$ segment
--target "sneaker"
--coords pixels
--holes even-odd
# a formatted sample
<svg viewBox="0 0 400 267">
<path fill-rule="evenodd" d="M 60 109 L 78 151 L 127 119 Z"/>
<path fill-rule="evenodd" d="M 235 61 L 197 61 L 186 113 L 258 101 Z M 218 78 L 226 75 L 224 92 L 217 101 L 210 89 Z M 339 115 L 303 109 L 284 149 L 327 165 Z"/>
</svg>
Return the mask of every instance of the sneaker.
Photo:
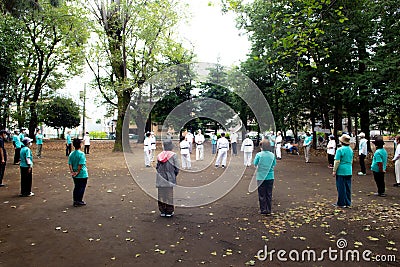
<svg viewBox="0 0 400 267">
<path fill-rule="evenodd" d="M 361 176 L 366 176 L 366 174 L 362 172 L 358 172 L 358 175 Z"/>
<path fill-rule="evenodd" d="M 215 164 L 215 168 L 218 168 L 220 166 L 216 165 Z"/>
<path fill-rule="evenodd" d="M 225 168 L 224 164 L 223 166 L 222 164 L 222 168 Z"/>
<path fill-rule="evenodd" d="M 5 187 L 7 185 L 3 184 L 0 184 L 0 187 Z"/>
<path fill-rule="evenodd" d="M 384 197 L 388 196 L 384 193 L 377 195 L 380 197 Z"/>
<path fill-rule="evenodd" d="M 172 217 L 174 214 L 174 212 L 170 213 L 164 215 L 167 217 Z"/>
<path fill-rule="evenodd" d="M 166 217 L 166 214 L 165 213 L 161 213 L 160 216 L 162 217 Z"/>
<path fill-rule="evenodd" d="M 83 201 L 74 201 L 73 206 L 76 207 L 83 206 L 87 204 Z"/>
<path fill-rule="evenodd" d="M 396 183 L 392 185 L 395 187 L 400 187 L 400 183 Z M 0 186 L 1 186 L 1 185 L 0 184 Z"/>
<path fill-rule="evenodd" d="M 333 203 L 332 206 L 340 208 L 346 208 L 346 206 L 340 206 L 336 204 L 338 203 Z"/>
<path fill-rule="evenodd" d="M 36 195 L 32 192 L 29 192 L 31 193 L 27 196 L 30 197 Z"/>
</svg>

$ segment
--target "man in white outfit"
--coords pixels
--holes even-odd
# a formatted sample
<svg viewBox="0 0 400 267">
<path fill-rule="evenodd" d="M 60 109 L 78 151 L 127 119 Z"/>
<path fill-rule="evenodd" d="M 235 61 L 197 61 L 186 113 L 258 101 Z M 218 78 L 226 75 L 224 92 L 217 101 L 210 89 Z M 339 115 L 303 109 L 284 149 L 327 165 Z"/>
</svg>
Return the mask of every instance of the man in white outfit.
<svg viewBox="0 0 400 267">
<path fill-rule="evenodd" d="M 194 138 L 193 134 L 190 131 L 190 130 L 186 133 L 186 137 L 185 135 L 187 142 L 188 140 L 189 146 L 189 152 L 192 153 L 192 146 Z"/>
<path fill-rule="evenodd" d="M 217 148 L 218 152 L 216 161 L 215 166 L 217 169 L 219 166 L 221 162 L 222 168 L 225 168 L 227 157 L 227 152 L 229 149 L 229 142 L 225 137 L 225 133 L 221 133 L 221 138 L 218 139 L 217 144 Z"/>
<path fill-rule="evenodd" d="M 195 138 L 194 140 L 196 144 L 196 161 L 199 160 L 203 160 L 204 158 L 204 144 L 203 144 L 205 140 L 204 135 L 202 135 L 201 130 L 198 130 L 198 132 L 195 136 Z"/>
<path fill-rule="evenodd" d="M 361 132 L 360 132 L 358 136 L 360 137 L 359 144 L 359 162 L 361 170 L 358 174 L 360 176 L 365 176 L 366 174 L 366 172 L 365 159 L 368 154 L 367 145 L 367 140 L 365 137 L 365 133 Z"/>
<path fill-rule="evenodd" d="M 180 151 L 181 155 L 182 169 L 188 168 L 186 169 L 191 169 L 191 160 L 189 150 L 189 144 L 185 137 L 182 137 L 180 144 Z"/>
<path fill-rule="evenodd" d="M 145 165 L 146 167 L 150 167 L 151 157 L 151 140 L 150 136 L 151 136 L 150 132 L 147 132 L 145 136 L 144 145 L 144 153 Z"/>
<path fill-rule="evenodd" d="M 151 131 L 150 140 L 151 143 L 150 147 L 151 151 L 150 155 L 151 154 L 150 158 L 153 163 L 154 161 L 154 159 L 156 147 L 156 138 L 153 131 L 152 133 Z"/>
<path fill-rule="evenodd" d="M 248 135 L 245 136 L 247 137 L 243 140 L 241 148 L 242 149 L 240 150 L 244 152 L 244 165 L 248 167 L 251 166 L 252 162 L 252 153 L 254 149 L 254 145 L 252 140 L 250 139 Z"/>
<path fill-rule="evenodd" d="M 275 141 L 275 148 L 276 158 L 277 160 L 281 160 L 281 152 L 282 140 L 282 136 L 280 131 L 278 131 L 277 134 Z"/>
</svg>

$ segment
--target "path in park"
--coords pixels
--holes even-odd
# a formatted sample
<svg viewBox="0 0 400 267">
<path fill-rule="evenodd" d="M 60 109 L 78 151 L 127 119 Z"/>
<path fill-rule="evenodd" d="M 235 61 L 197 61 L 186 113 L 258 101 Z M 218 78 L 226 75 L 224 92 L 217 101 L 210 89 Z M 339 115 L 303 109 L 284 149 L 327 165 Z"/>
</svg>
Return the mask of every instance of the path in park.
<svg viewBox="0 0 400 267">
<path fill-rule="evenodd" d="M 273 208 L 274 216 L 264 217 L 258 214 L 257 192 L 249 193 L 248 188 L 255 169 L 251 167 L 246 169 L 242 178 L 236 187 L 222 198 L 205 206 L 188 208 L 177 207 L 173 218 L 159 218 L 156 201 L 142 191 L 131 176 L 122 153 L 111 153 L 112 142 L 93 142 L 91 152 L 87 157 L 90 178 L 85 197 L 88 205 L 80 208 L 72 207 L 71 192 L 73 184 L 68 172 L 67 161 L 62 143 L 53 142 L 44 145 L 43 159 L 36 159 L 33 173 L 35 197 L 19 198 L 19 168 L 11 164 L 7 165 L 5 182 L 9 185 L 0 189 L 0 266 L 244 266 L 248 265 L 263 266 L 270 264 L 270 257 L 264 263 L 253 257 L 262 249 L 291 251 L 315 250 L 320 258 L 322 250 L 337 249 L 337 240 L 346 241 L 347 245 L 342 251 L 357 250 L 361 253 L 367 249 L 372 251 L 374 261 L 383 255 L 395 255 L 398 262 L 378 263 L 382 266 L 398 266 L 400 237 L 399 231 L 400 213 L 399 199 L 400 188 L 391 187 L 394 182 L 393 167 L 390 167 L 386 176 L 388 197 L 382 198 L 372 196 L 376 189 L 371 172 L 365 177 L 353 176 L 353 209 L 338 209 L 330 205 L 336 201 L 335 179 L 331 175 L 331 170 L 327 168 L 327 161 L 322 152 L 314 153 L 311 164 L 305 164 L 302 156 L 283 154 L 283 158 L 276 167 Z M 207 184 L 225 171 L 213 168 L 212 159 L 207 146 L 205 161 L 200 163 L 193 161 L 194 172 L 181 172 L 178 181 L 186 186 L 197 186 Z M 229 168 L 234 173 L 241 173 L 243 157 L 239 155 L 231 158 Z M 285 262 L 279 261 L 275 251 L 272 255 L 272 266 L 298 266 L 302 264 L 289 259 Z M 306 265 L 342 266 L 343 262 L 338 259 L 331 261 L 325 253 L 323 262 L 311 262 Z M 377 262 L 367 263 L 360 258 L 360 262 L 347 261 L 348 266 L 376 266 Z M 143 162 L 142 152 L 132 155 L 134 162 Z M 358 171 L 357 162 L 354 162 L 354 174 Z M 155 171 L 138 169 L 136 173 Z M 133 144 L 136 152 L 142 148 Z M 8 147 L 10 158 L 13 150 Z M 202 171 L 195 172 L 201 166 Z"/>
</svg>

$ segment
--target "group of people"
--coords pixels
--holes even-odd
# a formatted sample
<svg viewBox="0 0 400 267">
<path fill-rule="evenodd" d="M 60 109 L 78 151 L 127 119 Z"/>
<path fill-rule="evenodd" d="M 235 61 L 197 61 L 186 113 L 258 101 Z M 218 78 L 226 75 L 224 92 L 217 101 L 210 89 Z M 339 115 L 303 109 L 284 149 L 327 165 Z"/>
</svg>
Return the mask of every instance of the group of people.
<svg viewBox="0 0 400 267">
<path fill-rule="evenodd" d="M 68 153 L 68 161 L 70 172 L 74 182 L 73 199 L 73 206 L 76 207 L 86 205 L 83 199 L 88 177 L 85 154 L 89 154 L 90 140 L 88 131 L 84 137 L 85 143 L 85 152 L 80 151 L 82 143 L 82 140 L 78 139 L 71 140 L 69 131 L 66 138 L 66 153 Z M 34 158 L 31 149 L 33 139 L 26 136 L 24 130 L 15 130 L 13 138 L 14 154 L 14 165 L 19 165 L 20 169 L 20 175 L 21 179 L 20 186 L 20 197 L 31 197 L 35 195 L 32 191 L 32 179 Z M 7 160 L 7 152 L 5 148 L 4 143 L 7 137 L 7 131 L 0 129 L 0 187 L 4 187 L 3 181 Z M 42 158 L 42 153 L 43 137 L 41 130 L 37 130 L 35 137 L 36 141 L 36 154 L 37 158 Z M 70 146 L 74 146 L 75 150 L 70 152 Z"/>
</svg>

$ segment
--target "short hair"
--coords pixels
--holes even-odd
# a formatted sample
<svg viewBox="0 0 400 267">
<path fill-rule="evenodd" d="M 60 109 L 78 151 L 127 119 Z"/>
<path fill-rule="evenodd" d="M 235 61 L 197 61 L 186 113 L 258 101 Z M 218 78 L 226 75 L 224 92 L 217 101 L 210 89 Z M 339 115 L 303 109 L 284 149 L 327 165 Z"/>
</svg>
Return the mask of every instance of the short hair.
<svg viewBox="0 0 400 267">
<path fill-rule="evenodd" d="M 82 140 L 78 138 L 74 138 L 73 141 L 73 145 L 75 149 L 79 149 L 80 147 L 80 143 L 81 145 Z"/>
<path fill-rule="evenodd" d="M 221 134 L 221 137 L 224 137 L 225 135 L 225 133 L 223 131 Z"/>
<path fill-rule="evenodd" d="M 383 148 L 384 144 L 384 142 L 382 138 L 381 137 L 377 137 L 374 142 L 375 146 L 379 148 Z"/>
<path fill-rule="evenodd" d="M 163 147 L 165 151 L 172 151 L 174 146 L 173 145 L 172 141 L 169 139 L 167 139 L 163 141 Z"/>
<path fill-rule="evenodd" d="M 260 143 L 261 150 L 266 151 L 270 148 L 270 143 L 267 139 L 263 139 Z"/>
<path fill-rule="evenodd" d="M 148 137 L 151 135 L 150 131 L 149 133 L 148 131 L 145 136 Z"/>
</svg>

